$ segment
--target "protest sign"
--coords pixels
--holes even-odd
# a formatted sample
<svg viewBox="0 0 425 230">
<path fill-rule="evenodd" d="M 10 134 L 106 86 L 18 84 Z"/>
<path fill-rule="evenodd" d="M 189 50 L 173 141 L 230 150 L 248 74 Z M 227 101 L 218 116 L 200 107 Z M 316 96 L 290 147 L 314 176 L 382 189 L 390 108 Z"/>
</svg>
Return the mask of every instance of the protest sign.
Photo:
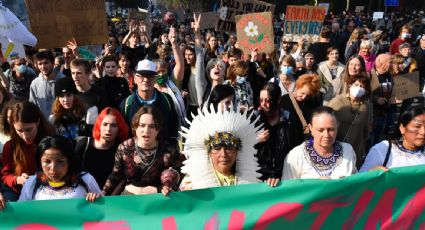
<svg viewBox="0 0 425 230">
<path fill-rule="evenodd" d="M 325 7 L 326 11 L 326 15 L 330 13 L 329 12 L 330 3 L 319 3 L 318 6 L 320 6 Z"/>
<path fill-rule="evenodd" d="M 84 46 L 78 47 L 78 52 L 80 57 L 90 61 L 95 61 L 96 59 L 96 57 L 100 57 L 102 52 L 102 45 L 86 45 L 88 46 Z"/>
<path fill-rule="evenodd" d="M 128 21 L 134 20 L 137 21 L 143 21 L 147 22 L 149 18 L 149 16 L 147 12 L 138 11 L 137 9 L 129 9 L 128 16 Z"/>
<path fill-rule="evenodd" d="M 15 42 L 11 42 L 10 40 L 5 37 L 0 37 L 1 50 L 0 55 L 0 63 L 6 61 L 12 61 L 16 60 L 20 58 L 24 58 L 26 57 L 24 48 L 23 44 Z"/>
<path fill-rule="evenodd" d="M 219 14 L 216 12 L 212 11 L 210 12 L 202 12 L 201 15 L 200 28 L 201 30 L 208 29 L 215 29 L 218 21 L 219 19 Z"/>
<path fill-rule="evenodd" d="M 356 6 L 355 11 L 357 13 L 359 13 L 364 10 L 365 7 L 363 6 Z"/>
<path fill-rule="evenodd" d="M 105 0 L 57 0 L 53 1 L 37 0 L 25 0 L 30 19 L 31 29 L 38 39 L 37 48 L 55 48 L 65 46 L 70 39 L 75 38 L 79 45 L 90 45 L 106 43 L 108 38 L 108 28 L 106 16 L 105 4 Z"/>
<path fill-rule="evenodd" d="M 313 36 L 320 36 L 321 31 L 323 27 L 323 23 L 326 15 L 326 8 L 322 6 L 299 6 L 289 5 L 286 9 L 284 29 L 284 34 L 289 40 L 296 41 L 298 40 L 299 36 L 304 36 L 308 41 L 312 41 Z"/>
<path fill-rule="evenodd" d="M 373 15 L 373 20 L 375 20 L 382 19 L 384 16 L 384 12 L 374 12 Z"/>
<path fill-rule="evenodd" d="M 274 12 L 275 5 L 256 0 L 221 0 L 221 8 L 227 8 L 227 14 L 225 20 L 220 18 L 217 23 L 217 31 L 236 32 L 235 16 L 238 15 L 259 12 L 269 12 L 267 11 Z"/>
<path fill-rule="evenodd" d="M 5 210 L 0 212 L 1 229 L 82 229 L 86 230 L 103 229 L 161 229 L 168 230 L 191 229 L 358 229 L 420 229 L 424 226 L 425 196 L 425 169 L 422 165 L 410 167 L 394 168 L 386 172 L 378 170 L 358 174 L 341 179 L 329 180 L 295 180 L 285 181 L 275 188 L 269 187 L 264 183 L 170 193 L 167 197 L 161 194 L 132 196 L 103 197 L 93 203 L 89 203 L 84 199 L 18 202 L 7 202 Z"/>
<path fill-rule="evenodd" d="M 399 75 L 393 77 L 394 83 L 393 97 L 397 98 L 398 100 L 402 100 L 410 98 L 419 96 L 419 73 L 420 72 L 416 71 L 415 72 Z"/>
<path fill-rule="evenodd" d="M 263 53 L 268 53 L 274 51 L 273 25 L 272 16 L 272 12 L 265 12 L 263 13 L 256 13 L 240 15 L 236 15 L 236 22 L 237 40 L 239 44 L 239 48 L 243 50 L 247 54 L 256 49 Z"/>
<path fill-rule="evenodd" d="M 141 24 L 139 23 L 142 22 L 146 26 L 146 30 L 149 34 L 149 31 L 151 31 L 152 26 L 148 12 L 144 12 L 134 9 L 129 9 L 128 18 L 128 22 L 132 21 L 132 20 L 136 22 L 137 25 Z M 127 26 L 131 25 L 129 24 L 131 23 L 127 23 Z"/>
</svg>

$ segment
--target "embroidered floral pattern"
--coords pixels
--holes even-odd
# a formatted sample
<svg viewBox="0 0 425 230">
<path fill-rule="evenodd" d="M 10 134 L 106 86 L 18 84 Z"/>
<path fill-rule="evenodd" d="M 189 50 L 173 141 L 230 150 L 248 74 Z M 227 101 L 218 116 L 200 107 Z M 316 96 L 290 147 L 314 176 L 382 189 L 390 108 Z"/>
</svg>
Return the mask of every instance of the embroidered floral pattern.
<svg viewBox="0 0 425 230">
<path fill-rule="evenodd" d="M 305 155 L 309 164 L 313 167 L 320 176 L 325 176 L 329 177 L 337 166 L 342 163 L 343 150 L 342 146 L 340 142 L 336 141 L 333 146 L 334 150 L 331 156 L 326 158 L 319 155 L 313 146 L 313 139 L 311 139 L 305 143 Z"/>
</svg>

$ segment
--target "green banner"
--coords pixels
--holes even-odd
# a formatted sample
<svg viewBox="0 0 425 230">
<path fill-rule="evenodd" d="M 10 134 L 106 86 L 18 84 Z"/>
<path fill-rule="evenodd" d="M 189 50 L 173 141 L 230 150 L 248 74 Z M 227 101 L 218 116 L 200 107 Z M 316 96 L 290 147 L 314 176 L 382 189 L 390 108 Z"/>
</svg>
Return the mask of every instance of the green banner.
<svg viewBox="0 0 425 230">
<path fill-rule="evenodd" d="M 82 199 L 9 203 L 4 211 L 0 213 L 0 229 L 80 229 L 89 230 L 157 229 L 177 230 L 196 229 L 230 229 L 234 230 L 251 229 L 392 229 L 423 229 L 425 225 L 424 209 L 425 205 L 425 166 L 419 166 L 394 169 L 387 172 L 379 171 L 368 172 L 337 180 L 300 180 L 286 181 L 276 188 L 271 188 L 264 184 L 247 185 L 172 193 L 167 197 L 161 194 L 138 196 L 121 196 L 101 198 L 94 203 L 89 203 Z"/>
</svg>

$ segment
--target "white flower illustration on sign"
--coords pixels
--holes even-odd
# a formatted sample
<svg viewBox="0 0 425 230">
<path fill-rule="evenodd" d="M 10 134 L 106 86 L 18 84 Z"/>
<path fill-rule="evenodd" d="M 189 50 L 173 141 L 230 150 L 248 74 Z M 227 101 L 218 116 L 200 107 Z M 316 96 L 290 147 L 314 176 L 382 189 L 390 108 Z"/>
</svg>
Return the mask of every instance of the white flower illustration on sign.
<svg viewBox="0 0 425 230">
<path fill-rule="evenodd" d="M 253 23 L 251 20 L 244 29 L 245 33 L 246 31 L 247 36 L 251 37 L 259 35 L 258 34 L 258 26 Z"/>
</svg>

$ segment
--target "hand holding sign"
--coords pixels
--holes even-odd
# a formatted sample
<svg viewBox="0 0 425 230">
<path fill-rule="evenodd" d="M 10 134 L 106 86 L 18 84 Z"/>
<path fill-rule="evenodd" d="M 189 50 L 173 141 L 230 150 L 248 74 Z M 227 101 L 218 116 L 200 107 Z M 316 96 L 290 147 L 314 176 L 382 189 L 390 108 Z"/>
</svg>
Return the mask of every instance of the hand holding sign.
<svg viewBox="0 0 425 230">
<path fill-rule="evenodd" d="M 70 49 L 71 49 L 75 57 L 76 55 L 76 57 L 79 56 L 78 53 L 77 48 L 78 50 L 78 46 L 75 38 L 71 39 L 73 40 L 68 41 L 66 46 Z"/>
</svg>

